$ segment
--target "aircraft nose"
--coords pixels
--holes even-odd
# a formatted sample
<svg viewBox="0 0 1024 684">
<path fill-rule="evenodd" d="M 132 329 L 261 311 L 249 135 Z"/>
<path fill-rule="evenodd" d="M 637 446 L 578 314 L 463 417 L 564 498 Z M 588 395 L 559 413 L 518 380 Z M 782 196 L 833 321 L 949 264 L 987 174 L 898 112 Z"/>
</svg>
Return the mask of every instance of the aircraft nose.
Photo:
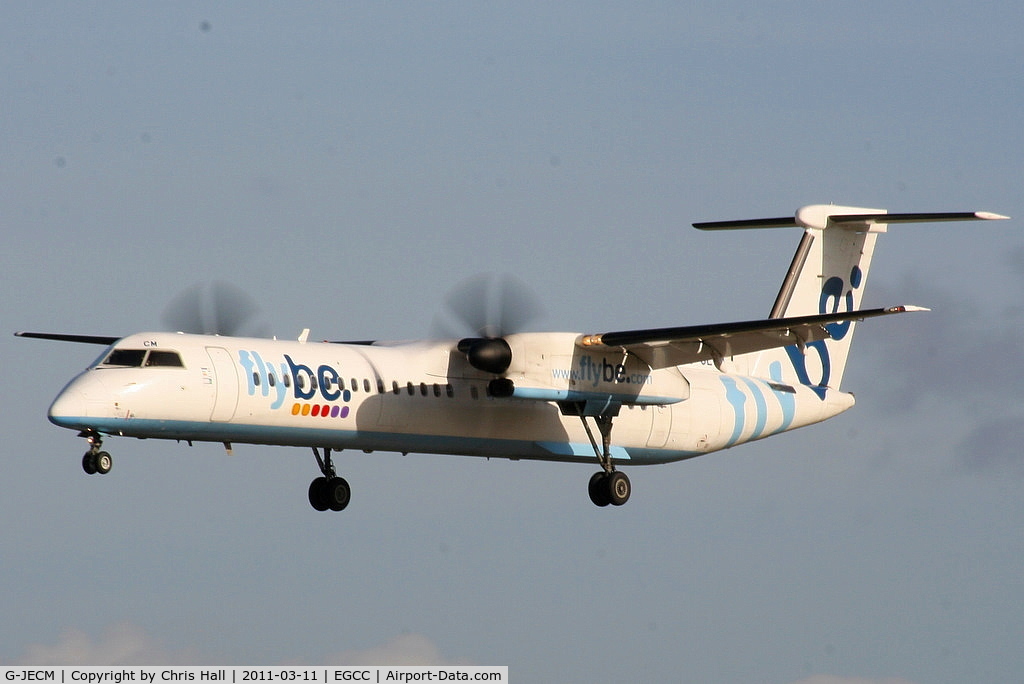
<svg viewBox="0 0 1024 684">
<path fill-rule="evenodd" d="M 49 408 L 48 415 L 50 422 L 61 427 L 72 428 L 79 428 L 88 416 L 88 401 L 85 393 L 73 387 L 69 387 L 60 393 Z"/>
</svg>

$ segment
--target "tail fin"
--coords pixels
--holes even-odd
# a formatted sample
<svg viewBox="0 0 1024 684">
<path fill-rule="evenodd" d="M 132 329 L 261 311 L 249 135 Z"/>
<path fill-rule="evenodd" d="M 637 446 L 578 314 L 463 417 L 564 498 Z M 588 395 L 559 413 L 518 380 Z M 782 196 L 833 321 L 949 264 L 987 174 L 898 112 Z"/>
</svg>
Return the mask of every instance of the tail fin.
<svg viewBox="0 0 1024 684">
<path fill-rule="evenodd" d="M 776 318 L 855 311 L 859 308 L 866 283 L 877 236 L 893 223 L 931 222 L 961 220 L 1003 219 L 1008 217 L 987 213 L 938 213 L 888 214 L 885 210 L 827 205 L 813 205 L 799 209 L 794 218 L 760 219 L 693 224 L 698 228 L 709 230 L 752 228 L 801 227 L 804 233 L 769 316 Z M 750 374 L 770 377 L 774 380 L 839 389 L 853 336 L 854 321 L 827 325 L 832 339 L 808 343 L 802 350 L 796 346 L 763 352 L 751 361 Z"/>
</svg>

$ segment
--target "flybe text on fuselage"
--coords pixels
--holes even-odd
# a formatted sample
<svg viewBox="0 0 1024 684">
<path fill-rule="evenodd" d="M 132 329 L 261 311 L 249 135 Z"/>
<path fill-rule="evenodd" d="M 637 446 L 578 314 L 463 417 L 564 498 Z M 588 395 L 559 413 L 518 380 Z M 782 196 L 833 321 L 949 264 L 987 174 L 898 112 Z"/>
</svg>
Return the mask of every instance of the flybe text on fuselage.
<svg viewBox="0 0 1024 684">
<path fill-rule="evenodd" d="M 311 366 L 294 361 L 290 355 L 283 354 L 284 361 L 279 363 L 265 361 L 256 350 L 239 350 L 238 355 L 240 365 L 245 372 L 248 395 L 253 396 L 259 394 L 272 399 L 269 409 L 277 410 L 284 406 L 289 394 L 297 402 L 321 400 L 328 402 L 349 401 L 352 396 L 348 390 L 343 389 L 341 376 L 337 369 L 327 364 L 319 364 L 314 371 Z M 302 404 L 295 404 L 292 413 L 303 412 Z M 347 415 L 347 407 L 342 411 L 333 411 L 335 416 L 342 412 Z"/>
</svg>

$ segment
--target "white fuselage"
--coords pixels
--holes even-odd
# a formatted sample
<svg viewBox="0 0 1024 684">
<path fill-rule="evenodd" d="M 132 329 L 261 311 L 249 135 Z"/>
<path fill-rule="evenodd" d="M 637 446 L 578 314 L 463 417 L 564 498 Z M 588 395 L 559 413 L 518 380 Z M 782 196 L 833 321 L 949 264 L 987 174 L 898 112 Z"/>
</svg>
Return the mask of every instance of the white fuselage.
<svg viewBox="0 0 1024 684">
<path fill-rule="evenodd" d="M 574 333 L 533 333 L 508 336 L 514 360 L 504 376 L 516 387 L 512 396 L 492 397 L 488 385 L 495 377 L 471 367 L 452 341 L 379 344 L 316 343 L 167 333 L 144 333 L 121 339 L 93 365 L 70 382 L 50 407 L 49 420 L 63 427 L 105 434 L 147 438 L 452 454 L 519 459 L 596 462 L 595 448 L 579 414 L 592 415 L 610 405 L 617 408 L 610 454 L 618 464 L 647 464 L 681 460 L 827 419 L 853 406 L 852 394 L 720 372 L 714 365 L 699 364 L 654 370 L 633 357 L 580 349 Z"/>
</svg>

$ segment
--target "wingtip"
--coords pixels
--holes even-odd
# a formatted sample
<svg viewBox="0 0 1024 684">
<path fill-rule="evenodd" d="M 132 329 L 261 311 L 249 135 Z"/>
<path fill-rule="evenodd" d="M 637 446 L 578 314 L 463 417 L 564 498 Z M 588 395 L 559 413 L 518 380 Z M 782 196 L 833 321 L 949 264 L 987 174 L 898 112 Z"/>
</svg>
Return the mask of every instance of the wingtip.
<svg viewBox="0 0 1024 684">
<path fill-rule="evenodd" d="M 891 307 L 887 310 L 892 313 L 922 312 L 927 312 L 932 310 L 930 308 L 912 305 L 902 305 L 900 306 Z"/>
<path fill-rule="evenodd" d="M 991 212 L 976 212 L 975 215 L 978 219 L 985 220 L 1007 220 L 1012 217 Z"/>
</svg>

